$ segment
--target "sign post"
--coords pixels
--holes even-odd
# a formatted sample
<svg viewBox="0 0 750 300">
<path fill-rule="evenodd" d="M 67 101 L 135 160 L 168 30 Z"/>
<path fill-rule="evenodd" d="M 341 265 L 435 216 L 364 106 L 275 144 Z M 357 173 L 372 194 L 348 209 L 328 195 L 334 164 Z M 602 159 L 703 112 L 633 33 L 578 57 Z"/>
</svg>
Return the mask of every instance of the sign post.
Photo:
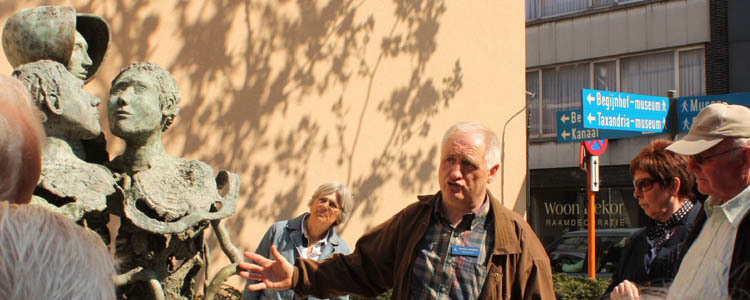
<svg viewBox="0 0 750 300">
<path fill-rule="evenodd" d="M 665 97 L 660 97 L 608 91 L 582 89 L 582 109 L 584 121 L 584 128 L 635 131 L 662 132 L 665 124 L 669 106 L 669 99 Z"/>
<path fill-rule="evenodd" d="M 588 260 L 588 276 L 594 280 L 596 277 L 596 255 L 595 251 L 596 247 L 595 222 L 595 192 L 599 191 L 600 184 L 599 179 L 599 167 L 598 156 L 604 153 L 608 143 L 607 139 L 585 141 L 582 143 L 589 155 L 587 163 L 587 195 L 588 239 L 588 250 L 587 254 Z"/>
<path fill-rule="evenodd" d="M 701 109 L 710 104 L 715 103 L 737 104 L 739 105 L 750 106 L 750 93 L 736 93 L 734 94 L 729 94 L 683 97 L 677 98 L 677 110 L 678 132 L 688 132 L 692 124 L 693 119 L 697 116 Z"/>
<path fill-rule="evenodd" d="M 573 110 L 568 110 L 558 111 L 556 115 L 557 119 L 557 143 L 582 142 L 586 140 L 601 139 L 615 139 L 628 137 L 632 137 L 656 133 L 657 132 L 643 131 L 633 131 L 615 130 L 588 128 L 584 128 L 584 123 L 582 111 L 581 109 L 577 109 Z"/>
</svg>

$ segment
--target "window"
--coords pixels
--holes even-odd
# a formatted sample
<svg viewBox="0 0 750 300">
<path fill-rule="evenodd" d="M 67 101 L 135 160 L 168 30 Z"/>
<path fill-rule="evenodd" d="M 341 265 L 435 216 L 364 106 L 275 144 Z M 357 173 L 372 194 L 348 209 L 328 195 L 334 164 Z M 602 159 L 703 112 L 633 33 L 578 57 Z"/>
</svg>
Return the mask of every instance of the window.
<svg viewBox="0 0 750 300">
<path fill-rule="evenodd" d="M 540 132 L 541 120 L 541 114 L 542 112 L 540 102 L 538 99 L 540 97 L 539 82 L 539 71 L 526 72 L 526 89 L 527 93 L 526 100 L 528 105 L 527 110 L 528 114 L 529 132 Z"/>
<path fill-rule="evenodd" d="M 642 94 L 660 96 L 665 96 L 667 90 L 674 89 L 675 84 L 674 79 L 674 51 L 644 55 L 621 58 L 621 91 L 629 93 Z"/>
<path fill-rule="evenodd" d="M 705 74 L 704 69 L 705 65 L 704 60 L 704 50 L 702 49 L 696 49 L 681 51 L 679 53 L 679 97 L 703 95 L 705 92 Z"/>
<path fill-rule="evenodd" d="M 556 112 L 563 110 L 567 110 L 576 109 L 581 107 L 581 89 L 589 87 L 589 63 L 542 69 L 542 99 L 541 103 L 543 107 L 542 117 L 543 119 L 542 134 L 554 134 L 556 131 Z"/>
<path fill-rule="evenodd" d="M 594 89 L 600 90 L 613 91 L 617 91 L 617 78 L 616 61 L 610 61 L 594 63 Z"/>
<path fill-rule="evenodd" d="M 625 3 L 638 2 L 644 0 L 525 0 L 526 14 L 526 20 L 529 21 L 543 18 L 554 17 L 573 13 L 587 10 L 593 8 L 609 5 L 615 5 Z"/>
<path fill-rule="evenodd" d="M 529 120 L 529 137 L 553 137 L 556 133 L 556 115 L 557 111 L 577 109 L 581 107 L 581 88 L 588 88 L 660 96 L 666 96 L 667 90 L 679 90 L 679 96 L 693 96 L 705 94 L 705 57 L 703 48 L 684 48 L 631 56 L 625 56 L 602 60 L 555 66 L 527 70 L 526 82 Z"/>
</svg>

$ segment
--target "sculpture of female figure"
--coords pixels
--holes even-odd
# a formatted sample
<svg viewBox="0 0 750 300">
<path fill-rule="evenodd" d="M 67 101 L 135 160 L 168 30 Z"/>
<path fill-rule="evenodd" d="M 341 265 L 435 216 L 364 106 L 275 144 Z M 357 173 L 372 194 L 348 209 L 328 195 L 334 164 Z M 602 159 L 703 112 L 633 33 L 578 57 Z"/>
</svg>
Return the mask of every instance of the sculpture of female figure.
<svg viewBox="0 0 750 300">
<path fill-rule="evenodd" d="M 180 96 L 175 81 L 170 74 L 155 64 L 146 62 L 132 64 L 122 69 L 112 82 L 108 107 L 108 114 L 110 129 L 114 135 L 123 139 L 126 144 L 124 152 L 110 162 L 110 168 L 125 178 L 122 184 L 126 194 L 122 209 L 123 220 L 117 239 L 128 242 L 120 243 L 125 248 L 117 255 L 122 256 L 125 269 L 142 267 L 153 270 L 157 279 L 163 286 L 166 299 L 189 299 L 192 295 L 195 275 L 203 264 L 201 257 L 203 242 L 202 233 L 211 220 L 218 220 L 233 214 L 239 190 L 239 177 L 223 170 L 214 178 L 212 168 L 201 161 L 189 161 L 171 156 L 165 151 L 161 139 L 162 132 L 170 126 L 178 112 Z M 120 290 L 130 298 L 142 296 L 143 288 L 125 287 Z M 228 185 L 225 197 L 218 194 L 224 185 Z"/>
<path fill-rule="evenodd" d="M 81 89 L 83 82 L 73 76 L 62 64 L 49 60 L 42 60 L 25 64 L 12 73 L 29 89 L 32 100 L 40 110 L 45 132 L 47 136 L 42 150 L 42 169 L 39 183 L 34 193 L 36 196 L 34 202 L 51 204 L 55 210 L 67 215 L 75 221 L 86 219 L 88 223 L 106 224 L 106 215 L 102 214 L 107 206 L 107 197 L 115 194 L 115 181 L 110 171 L 103 166 L 85 162 L 82 141 L 98 136 L 101 132 L 97 107 L 101 99 Z M 101 228 L 92 228 L 100 233 L 107 230 Z"/>
</svg>

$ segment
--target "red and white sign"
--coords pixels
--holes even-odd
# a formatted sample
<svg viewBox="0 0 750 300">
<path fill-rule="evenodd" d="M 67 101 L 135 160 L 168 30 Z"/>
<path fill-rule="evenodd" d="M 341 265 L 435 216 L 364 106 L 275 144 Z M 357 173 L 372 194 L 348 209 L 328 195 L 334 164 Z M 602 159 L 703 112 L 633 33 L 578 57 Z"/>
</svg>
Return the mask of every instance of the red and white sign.
<svg viewBox="0 0 750 300">
<path fill-rule="evenodd" d="M 588 154 L 594 156 L 598 156 L 604 153 L 605 150 L 608 144 L 608 139 L 596 139 L 594 140 L 588 140 L 583 142 L 583 144 Z"/>
</svg>

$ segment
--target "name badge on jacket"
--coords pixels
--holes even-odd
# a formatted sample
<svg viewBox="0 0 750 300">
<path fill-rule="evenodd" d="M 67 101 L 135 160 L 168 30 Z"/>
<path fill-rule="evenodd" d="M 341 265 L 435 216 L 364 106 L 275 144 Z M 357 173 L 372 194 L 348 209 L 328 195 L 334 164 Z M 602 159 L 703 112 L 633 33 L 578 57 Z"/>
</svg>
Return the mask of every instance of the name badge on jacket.
<svg viewBox="0 0 750 300">
<path fill-rule="evenodd" d="M 480 252 L 480 248 L 478 247 L 452 245 L 451 248 L 451 255 L 464 256 L 478 257 Z"/>
</svg>

